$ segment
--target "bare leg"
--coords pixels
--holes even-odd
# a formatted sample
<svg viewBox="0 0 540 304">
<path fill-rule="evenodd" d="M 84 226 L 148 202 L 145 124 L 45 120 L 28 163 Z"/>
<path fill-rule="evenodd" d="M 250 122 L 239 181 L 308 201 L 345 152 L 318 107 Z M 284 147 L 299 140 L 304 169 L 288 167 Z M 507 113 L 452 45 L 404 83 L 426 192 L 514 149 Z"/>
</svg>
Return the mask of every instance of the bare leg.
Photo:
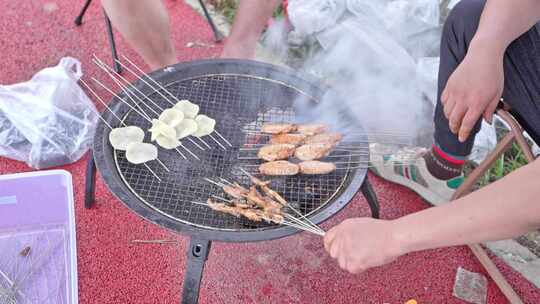
<svg viewBox="0 0 540 304">
<path fill-rule="evenodd" d="M 274 11 L 281 2 L 281 0 L 241 0 L 238 9 L 233 25 L 232 30 L 225 44 L 224 49 L 221 55 L 222 58 L 253 58 L 255 55 L 255 50 L 257 42 L 264 27 Z"/>
<path fill-rule="evenodd" d="M 177 62 L 175 50 L 170 37 L 170 32 L 168 15 L 166 9 L 161 1 L 151 0 L 102 0 L 102 4 L 104 8 L 115 27 L 135 50 L 140 54 L 151 69 L 157 69 Z"/>
</svg>

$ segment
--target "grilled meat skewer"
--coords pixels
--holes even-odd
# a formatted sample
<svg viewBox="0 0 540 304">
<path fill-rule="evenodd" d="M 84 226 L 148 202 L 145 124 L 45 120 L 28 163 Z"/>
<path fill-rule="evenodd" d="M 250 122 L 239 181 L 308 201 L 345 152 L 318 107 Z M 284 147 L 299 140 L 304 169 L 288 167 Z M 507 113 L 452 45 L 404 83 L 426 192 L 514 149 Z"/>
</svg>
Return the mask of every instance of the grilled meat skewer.
<svg viewBox="0 0 540 304">
<path fill-rule="evenodd" d="M 328 125 L 324 124 L 305 124 L 301 125 L 298 125 L 297 129 L 299 133 L 305 134 L 308 135 L 314 135 L 322 133 L 327 131 L 328 129 Z"/>
<path fill-rule="evenodd" d="M 299 163 L 299 165 L 301 174 L 314 175 L 327 174 L 332 172 L 336 170 L 336 165 L 332 163 L 327 162 L 315 161 L 306 161 Z"/>
<path fill-rule="evenodd" d="M 342 134 L 338 133 L 322 133 L 310 137 L 305 140 L 305 144 L 326 144 L 335 145 L 342 140 L 343 136 Z"/>
<path fill-rule="evenodd" d="M 259 166 L 259 170 L 261 174 L 273 176 L 278 176 L 287 175 L 285 176 L 295 175 L 299 173 L 299 166 L 293 163 L 287 161 L 279 160 L 281 161 L 276 161 L 264 163 Z"/>
<path fill-rule="evenodd" d="M 296 131 L 298 127 L 294 124 L 284 123 L 278 124 L 280 123 L 264 123 L 262 127 L 262 132 L 264 133 L 275 134 L 288 133 Z"/>
<path fill-rule="evenodd" d="M 306 161 L 318 159 L 325 157 L 331 152 L 332 145 L 328 144 L 319 143 L 317 144 L 308 144 L 298 147 L 295 151 L 294 156 L 303 161 Z"/>
<path fill-rule="evenodd" d="M 269 143 L 272 144 L 289 144 L 297 146 L 303 144 L 307 137 L 309 136 L 305 134 L 294 134 L 286 133 L 288 134 L 283 133 L 285 134 L 276 134 L 271 136 Z"/>
<path fill-rule="evenodd" d="M 293 155 L 295 150 L 295 146 L 288 144 L 273 144 L 271 145 L 267 145 L 262 147 L 259 151 L 257 155 L 259 158 L 268 161 L 273 161 L 287 159 Z"/>
</svg>

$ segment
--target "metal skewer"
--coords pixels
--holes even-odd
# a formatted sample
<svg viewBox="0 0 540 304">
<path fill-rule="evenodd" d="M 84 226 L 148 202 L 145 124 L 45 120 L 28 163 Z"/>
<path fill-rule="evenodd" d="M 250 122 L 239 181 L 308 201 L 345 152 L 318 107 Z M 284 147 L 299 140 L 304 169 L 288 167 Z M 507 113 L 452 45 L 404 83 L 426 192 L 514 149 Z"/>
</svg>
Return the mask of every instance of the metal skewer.
<svg viewBox="0 0 540 304">
<path fill-rule="evenodd" d="M 304 222 L 297 218 L 288 214 L 288 213 L 283 212 L 282 215 L 289 218 L 289 220 L 296 221 L 298 225 L 302 225 L 307 228 L 310 229 L 316 230 L 320 232 L 325 232 L 321 228 L 314 224 L 306 218 L 308 222 Z M 218 186 L 223 187 L 227 184 L 231 186 L 235 186 L 233 183 L 223 178 L 220 178 L 225 184 L 213 181 L 209 179 L 206 178 L 204 179 Z M 213 195 L 211 196 L 215 198 L 229 203 L 235 203 L 231 200 L 229 200 L 219 196 Z M 295 211 L 296 211 L 293 207 L 289 208 Z M 248 174 L 247 172 L 244 173 Z"/>
<path fill-rule="evenodd" d="M 311 229 L 305 226 L 283 220 L 279 224 L 286 226 L 292 227 L 297 229 L 300 230 L 308 232 L 324 237 L 325 233 L 317 230 Z M 191 203 L 203 206 L 205 206 L 213 210 L 208 204 L 195 201 L 191 201 Z"/>
<path fill-rule="evenodd" d="M 152 121 L 139 112 L 131 105 L 124 100 L 122 99 L 115 93 L 103 84 L 98 80 L 93 77 L 92 76 L 92 80 L 93 80 L 105 89 L 111 94 L 121 101 L 123 102 L 142 117 L 146 119 L 148 122 L 152 123 Z M 195 158 L 198 160 L 201 160 L 195 154 L 188 149 L 182 144 L 180 142 L 180 146 L 183 148 Z M 183 153 L 177 148 L 174 149 L 185 159 L 187 159 Z"/>
<path fill-rule="evenodd" d="M 128 58 L 122 54 L 123 59 L 127 61 L 131 65 L 142 75 L 159 88 L 165 92 L 177 102 L 181 101 L 174 95 L 170 92 L 158 82 L 152 78 Z M 172 105 L 176 105 L 166 97 L 158 90 L 144 79 L 143 77 L 136 73 L 131 69 L 117 59 L 114 60 L 144 83 L 150 87 Z M 223 136 L 216 130 L 214 131 L 225 143 L 231 147 L 233 147 L 231 143 Z M 222 147 L 223 147 L 220 143 L 215 140 L 217 139 L 211 138 L 217 143 Z"/>
<path fill-rule="evenodd" d="M 293 208 L 289 203 L 286 207 L 290 208 L 292 210 L 298 215 L 300 216 L 305 220 L 311 225 L 315 228 L 321 231 L 323 231 L 322 229 L 310 220 L 298 210 L 295 208 Z M 249 177 L 251 178 L 255 177 L 241 167 L 240 170 L 241 171 Z"/>
<path fill-rule="evenodd" d="M 193 144 L 200 149 L 200 150 L 205 151 L 205 149 L 194 141 L 191 137 L 187 137 L 188 140 Z"/>
<path fill-rule="evenodd" d="M 287 216 L 291 217 L 299 222 L 299 224 L 305 225 L 306 227 L 311 228 L 323 232 L 325 231 L 312 222 L 306 217 L 297 210 L 291 206 L 288 205 L 283 207 L 288 207 L 296 213 L 305 219 L 308 222 L 304 222 L 299 219 L 292 216 L 284 212 L 283 214 Z M 226 184 L 230 186 L 235 186 L 233 183 L 225 179 L 220 177 L 219 179 L 224 183 L 215 182 L 208 179 L 206 179 L 214 184 L 219 186 L 222 187 Z M 232 201 L 213 195 L 213 197 L 214 197 L 221 200 L 232 203 Z M 239 169 L 249 177 L 253 177 L 250 174 L 241 168 Z"/>
<path fill-rule="evenodd" d="M 212 134 L 207 135 L 215 142 L 224 150 L 226 150 L 228 149 L 224 146 L 212 136 Z"/>
<path fill-rule="evenodd" d="M 129 86 L 147 99 L 155 106 L 161 111 L 165 110 L 157 104 L 151 99 L 147 97 L 139 90 L 122 76 L 115 71 L 110 67 L 105 64 L 94 55 L 96 65 L 100 66 L 115 82 L 126 94 L 137 106 L 139 104 L 133 100 L 130 95 L 130 89 L 120 83 L 116 78 L 121 78 L 125 84 L 126 82 Z M 156 116 L 159 120 L 159 114 L 146 104 L 143 99 L 142 99 L 136 94 L 132 93 L 139 101 L 139 102 L 147 106 Z M 195 146 L 205 152 L 205 149 L 199 145 L 192 139 L 188 138 Z M 183 159 L 187 159 L 182 153 Z M 195 155 L 194 157 L 199 160 L 201 160 Z M 184 149 L 189 150 L 183 146 L 182 146 Z M 150 117 L 145 113 L 149 119 Z M 142 113 L 144 111 L 141 109 Z"/>
<path fill-rule="evenodd" d="M 79 79 L 84 86 L 95 96 L 114 117 L 119 120 L 122 126 L 127 126 L 108 106 L 101 98 L 84 80 L 80 79 Z M 101 120 L 110 130 L 114 129 L 98 112 L 97 115 Z M 158 175 L 154 173 L 146 163 L 142 164 L 153 174 L 155 178 L 161 181 L 161 180 Z M 162 162 L 157 158 L 156 157 L 156 161 L 168 172 L 170 172 L 170 169 Z"/>
<path fill-rule="evenodd" d="M 204 145 L 210 149 L 213 148 L 205 142 L 201 137 L 195 137 L 200 141 L 204 144 Z"/>
</svg>

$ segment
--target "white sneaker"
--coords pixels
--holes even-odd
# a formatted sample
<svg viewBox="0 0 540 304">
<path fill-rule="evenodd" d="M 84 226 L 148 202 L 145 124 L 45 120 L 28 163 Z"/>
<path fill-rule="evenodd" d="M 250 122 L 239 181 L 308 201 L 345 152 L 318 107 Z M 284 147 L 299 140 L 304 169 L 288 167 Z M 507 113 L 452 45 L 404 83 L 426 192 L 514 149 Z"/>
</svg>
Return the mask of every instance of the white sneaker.
<svg viewBox="0 0 540 304">
<path fill-rule="evenodd" d="M 439 205 L 449 201 L 457 188 L 463 183 L 464 179 L 463 172 L 460 176 L 447 180 L 436 179 L 428 170 L 423 156 L 428 150 L 424 148 L 407 148 L 398 150 L 379 144 L 370 144 L 370 167 L 372 172 L 386 180 L 402 185 L 414 191 L 427 201 L 433 205 Z"/>
</svg>

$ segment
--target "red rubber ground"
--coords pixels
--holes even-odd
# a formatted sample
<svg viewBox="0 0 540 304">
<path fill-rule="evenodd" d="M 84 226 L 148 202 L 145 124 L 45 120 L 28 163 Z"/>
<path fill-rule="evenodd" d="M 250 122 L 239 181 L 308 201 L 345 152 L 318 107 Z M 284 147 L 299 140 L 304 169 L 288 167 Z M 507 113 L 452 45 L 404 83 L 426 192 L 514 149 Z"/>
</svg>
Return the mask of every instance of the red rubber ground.
<svg viewBox="0 0 540 304">
<path fill-rule="evenodd" d="M 414 297 L 419 303 L 463 303 L 451 295 L 456 268 L 460 266 L 472 271 L 485 273 L 470 251 L 463 247 L 435 250 L 406 255 L 394 263 L 356 275 L 351 275 L 340 270 L 324 251 L 319 237 L 302 234 L 271 242 L 243 244 L 214 243 L 204 274 L 200 299 L 203 303 L 402 303 Z M 112 196 L 98 176 L 97 183 L 97 203 L 94 209 L 85 210 L 83 206 L 85 159 L 64 168 L 73 174 L 76 199 L 79 293 L 80 303 L 178 303 L 184 270 L 185 237 L 172 233 L 138 218 Z M 110 62 L 109 48 L 102 15 L 97 2 L 92 5 L 82 26 L 75 28 L 73 21 L 83 1 L 58 0 L 53 2 L 33 0 L 18 1 L 0 0 L 0 84 L 7 84 L 27 80 L 39 69 L 55 64 L 64 56 L 74 56 L 82 61 L 85 77 L 96 76 L 105 79 L 89 61 L 94 52 L 104 60 Z M 186 43 L 196 41 L 212 44 L 211 33 L 205 21 L 181 1 L 166 1 L 171 15 L 172 29 L 180 61 L 211 57 L 219 54 L 221 47 L 205 48 L 185 48 Z M 403 188 L 370 176 L 381 203 L 383 218 L 395 218 L 428 207 L 417 195 Z M 528 303 L 540 303 L 540 292 L 518 274 L 497 260 L 499 266 L 518 293 Z M 323 226 L 327 228 L 348 217 L 369 215 L 365 199 L 359 195 L 344 211 Z M 25 164 L 0 158 L 0 174 L 30 171 Z M 139 245 L 130 243 L 134 239 L 173 239 L 179 242 L 172 245 Z M 489 281 L 488 303 L 507 303 L 494 283 Z M 125 54 L 141 63 L 140 58 L 117 36 L 119 52 Z M 104 96 L 108 96 L 104 91 L 98 91 Z"/>
</svg>

